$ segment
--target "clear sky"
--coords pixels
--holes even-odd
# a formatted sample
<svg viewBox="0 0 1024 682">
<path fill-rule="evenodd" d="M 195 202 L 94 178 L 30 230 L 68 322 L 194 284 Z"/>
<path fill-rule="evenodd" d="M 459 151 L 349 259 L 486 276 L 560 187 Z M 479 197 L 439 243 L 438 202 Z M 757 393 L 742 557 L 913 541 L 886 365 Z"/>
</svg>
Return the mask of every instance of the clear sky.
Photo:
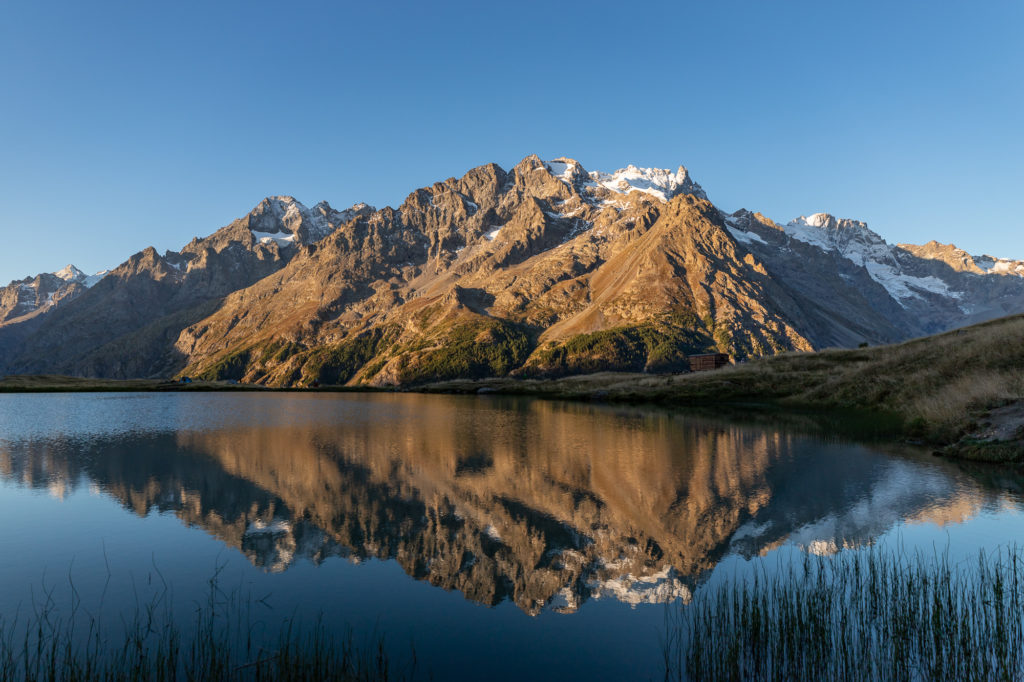
<svg viewBox="0 0 1024 682">
<path fill-rule="evenodd" d="M 781 222 L 819 210 L 864 220 L 890 242 L 952 241 L 970 251 L 1024 259 L 1024 1 L 973 2 L 730 2 L 281 2 L 67 2 L 4 0 L 0 10 L 0 282 L 74 263 L 90 272 L 115 265 L 147 245 L 172 250 L 243 215 L 265 195 L 292 194 L 309 206 L 323 198 L 340 209 L 358 201 L 397 206 L 411 190 L 492 161 L 507 168 L 529 154 L 576 157 L 588 170 L 612 170 L 627 165 L 688 168 L 719 207 L 756 209 Z"/>
</svg>

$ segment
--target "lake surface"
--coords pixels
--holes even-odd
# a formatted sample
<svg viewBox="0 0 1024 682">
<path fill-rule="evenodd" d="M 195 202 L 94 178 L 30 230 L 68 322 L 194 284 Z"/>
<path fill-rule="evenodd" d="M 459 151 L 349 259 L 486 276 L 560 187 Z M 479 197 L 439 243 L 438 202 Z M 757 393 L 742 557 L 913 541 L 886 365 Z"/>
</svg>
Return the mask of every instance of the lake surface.
<svg viewBox="0 0 1024 682">
<path fill-rule="evenodd" d="M 1014 477 L 992 469 L 957 465 L 912 449 L 858 444 L 827 435 L 811 436 L 771 423 L 732 422 L 653 408 L 617 407 L 483 396 L 181 393 L 183 394 L 0 394 L 0 617 L 29 613 L 47 598 L 58 605 L 75 600 L 99 612 L 130 610 L 157 584 L 169 586 L 175 608 L 186 613 L 208 593 L 210 577 L 260 600 L 254 622 L 268 631 L 284 618 L 322 619 L 337 632 L 380 633 L 397 661 L 414 648 L 418 673 L 438 679 L 660 679 L 666 613 L 708 585 L 740 573 L 782 565 L 809 552 L 825 556 L 879 545 L 949 553 L 956 560 L 973 560 L 979 550 L 1024 541 L 1024 505 Z"/>
</svg>

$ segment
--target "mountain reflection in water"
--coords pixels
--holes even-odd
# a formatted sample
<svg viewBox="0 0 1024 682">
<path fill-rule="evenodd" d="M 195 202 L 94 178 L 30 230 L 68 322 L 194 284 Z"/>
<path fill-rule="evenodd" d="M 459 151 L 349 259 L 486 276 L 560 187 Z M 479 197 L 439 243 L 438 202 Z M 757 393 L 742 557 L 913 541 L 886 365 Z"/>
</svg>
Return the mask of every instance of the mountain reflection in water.
<svg viewBox="0 0 1024 682">
<path fill-rule="evenodd" d="M 790 541 L 819 553 L 867 543 L 899 522 L 964 520 L 1005 497 L 945 462 L 908 454 L 895 456 L 857 445 L 656 410 L 483 397 L 404 395 L 314 396 L 277 394 L 210 397 L 223 413 L 185 420 L 165 413 L 132 428 L 47 434 L 8 424 L 0 442 L 0 474 L 9 481 L 62 494 L 83 484 L 96 487 L 142 517 L 157 508 L 205 530 L 268 571 L 284 571 L 301 558 L 317 563 L 328 557 L 394 559 L 409 575 L 491 606 L 508 599 L 530 615 L 547 608 L 571 613 L 589 598 L 610 597 L 632 604 L 686 600 L 702 577 L 729 551 L 750 557 Z"/>
</svg>

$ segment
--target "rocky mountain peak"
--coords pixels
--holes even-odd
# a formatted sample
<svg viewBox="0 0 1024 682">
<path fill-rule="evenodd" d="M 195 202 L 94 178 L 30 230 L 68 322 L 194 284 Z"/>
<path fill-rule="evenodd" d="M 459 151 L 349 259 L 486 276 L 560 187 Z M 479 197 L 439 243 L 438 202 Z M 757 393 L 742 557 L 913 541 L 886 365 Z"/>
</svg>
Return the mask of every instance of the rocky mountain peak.
<svg viewBox="0 0 1024 682">
<path fill-rule="evenodd" d="M 690 194 L 706 200 L 707 196 L 699 184 L 693 181 L 685 167 L 680 165 L 675 172 L 668 169 L 644 168 L 630 164 L 626 168 L 618 169 L 612 173 L 594 172 L 590 174 L 592 180 L 599 185 L 616 192 L 625 193 L 640 191 L 666 201 L 680 194 Z"/>
<path fill-rule="evenodd" d="M 994 274 L 1013 275 L 1024 277 L 1024 261 L 1018 260 L 997 258 L 986 254 L 986 255 L 973 257 L 976 264 L 985 274 Z"/>
<path fill-rule="evenodd" d="M 576 186 L 591 181 L 591 176 L 582 166 L 578 161 L 565 157 L 560 157 L 545 163 L 546 167 L 551 174 L 570 185 Z"/>
<path fill-rule="evenodd" d="M 844 231 L 849 230 L 862 231 L 867 229 L 867 224 L 861 221 L 847 218 L 838 218 L 830 213 L 820 212 L 805 216 L 800 216 L 789 223 L 799 225 L 818 228 L 830 231 Z"/>
<path fill-rule="evenodd" d="M 283 248 L 297 244 L 310 244 L 324 238 L 341 224 L 360 215 L 367 215 L 375 210 L 368 205 L 360 203 L 344 211 L 336 211 L 325 201 L 318 202 L 311 210 L 293 197 L 284 195 L 267 197 L 260 202 L 247 216 L 248 227 L 257 243 L 269 244 L 274 243 Z"/>
<path fill-rule="evenodd" d="M 63 280 L 68 282 L 75 281 L 83 281 L 87 276 L 85 273 L 72 264 L 68 264 L 68 265 L 52 274 Z"/>
<path fill-rule="evenodd" d="M 325 206 L 329 209 L 326 215 L 334 214 L 339 222 L 347 222 L 357 217 L 368 217 L 377 210 L 375 207 L 362 202 L 355 203 L 349 208 L 342 211 L 335 211 L 328 206 L 326 202 L 322 202 L 316 206 Z"/>
<path fill-rule="evenodd" d="M 305 219 L 311 220 L 312 216 L 306 207 L 292 197 L 288 196 L 274 196 L 263 199 L 249 214 L 249 227 L 257 241 L 264 242 L 276 241 L 281 247 L 295 242 L 297 231 Z"/>
<path fill-rule="evenodd" d="M 0 325 L 19 318 L 25 319 L 52 309 L 61 303 L 70 301 L 104 277 L 108 271 L 102 271 L 94 275 L 87 275 L 71 263 L 63 268 L 53 273 L 42 273 L 13 282 L 7 286 L 0 288 Z"/>
<path fill-rule="evenodd" d="M 92 275 L 88 275 L 84 272 L 72 264 L 68 264 L 67 266 L 51 274 L 69 284 L 79 284 L 87 288 L 90 288 L 106 275 L 109 273 L 109 270 L 102 270 Z"/>
<path fill-rule="evenodd" d="M 905 244 L 898 244 L 898 248 L 918 258 L 942 262 L 957 272 L 967 272 L 976 274 L 1009 275 L 1024 277 L 1024 261 L 996 257 L 988 255 L 974 256 L 952 244 L 943 244 L 934 239 L 923 245 Z"/>
<path fill-rule="evenodd" d="M 858 250 L 868 249 L 889 251 L 891 248 L 881 236 L 869 229 L 867 224 L 861 221 L 845 218 L 839 218 L 827 213 L 815 213 L 808 216 L 801 216 L 785 225 L 784 230 L 792 238 L 818 246 L 826 250 L 838 250 L 845 255 L 852 245 L 858 245 Z"/>
<path fill-rule="evenodd" d="M 547 162 L 541 162 L 550 174 L 567 184 L 578 189 L 587 188 L 602 188 L 618 194 L 627 194 L 633 191 L 640 191 L 666 202 L 679 194 L 689 194 L 707 200 L 707 195 L 701 187 L 692 180 L 687 169 L 681 165 L 675 170 L 639 167 L 631 164 L 610 173 L 598 171 L 587 172 L 577 160 L 565 157 L 560 157 Z M 528 162 L 535 166 L 534 157 L 528 157 L 520 164 Z"/>
<path fill-rule="evenodd" d="M 901 244 L 896 245 L 901 249 L 919 258 L 943 262 L 958 272 L 971 272 L 979 275 L 985 271 L 975 262 L 974 257 L 952 244 L 943 244 L 934 239 L 923 245 Z"/>
</svg>

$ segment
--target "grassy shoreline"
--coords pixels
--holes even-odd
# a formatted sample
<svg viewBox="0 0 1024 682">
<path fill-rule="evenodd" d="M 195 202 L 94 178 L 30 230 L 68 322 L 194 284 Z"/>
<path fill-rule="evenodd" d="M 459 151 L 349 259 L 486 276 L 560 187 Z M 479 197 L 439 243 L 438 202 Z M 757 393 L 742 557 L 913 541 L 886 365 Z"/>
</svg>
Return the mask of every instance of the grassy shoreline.
<svg viewBox="0 0 1024 682">
<path fill-rule="evenodd" d="M 43 376 L 11 376 L 0 380 L 0 393 L 82 391 L 312 391 L 331 392 L 414 391 L 429 393 L 490 393 L 555 399 L 634 403 L 654 403 L 664 406 L 767 406 L 783 410 L 857 411 L 877 414 L 895 437 L 913 439 L 942 448 L 943 454 L 977 461 L 1024 462 L 1024 314 L 898 344 L 868 348 L 781 354 L 708 372 L 679 374 L 642 374 L 610 372 L 554 378 L 501 377 L 447 381 L 407 387 L 327 386 L 316 388 L 279 388 L 209 381 L 186 384 L 161 380 L 112 380 Z"/>
<path fill-rule="evenodd" d="M 504 378 L 436 383 L 420 389 L 429 392 L 461 393 L 476 392 L 541 396 L 548 398 L 705 407 L 754 404 L 782 409 L 865 411 L 891 423 L 892 435 L 942 447 L 942 454 L 977 461 L 1024 462 L 1024 316 L 1013 316 L 958 330 L 892 345 L 858 349 L 782 354 L 707 372 L 670 375 L 654 375 L 609 373 L 551 379 L 518 379 Z"/>
<path fill-rule="evenodd" d="M 215 381 L 197 380 L 187 383 L 166 379 L 114 379 L 92 378 L 57 375 L 7 375 L 0 378 L 0 394 L 8 393 L 145 392 L 306 392 L 313 391 L 336 392 L 388 392 L 392 390 L 366 386 L 326 386 L 313 389 L 305 387 L 272 387 L 253 384 L 234 383 L 222 380 Z"/>
</svg>

